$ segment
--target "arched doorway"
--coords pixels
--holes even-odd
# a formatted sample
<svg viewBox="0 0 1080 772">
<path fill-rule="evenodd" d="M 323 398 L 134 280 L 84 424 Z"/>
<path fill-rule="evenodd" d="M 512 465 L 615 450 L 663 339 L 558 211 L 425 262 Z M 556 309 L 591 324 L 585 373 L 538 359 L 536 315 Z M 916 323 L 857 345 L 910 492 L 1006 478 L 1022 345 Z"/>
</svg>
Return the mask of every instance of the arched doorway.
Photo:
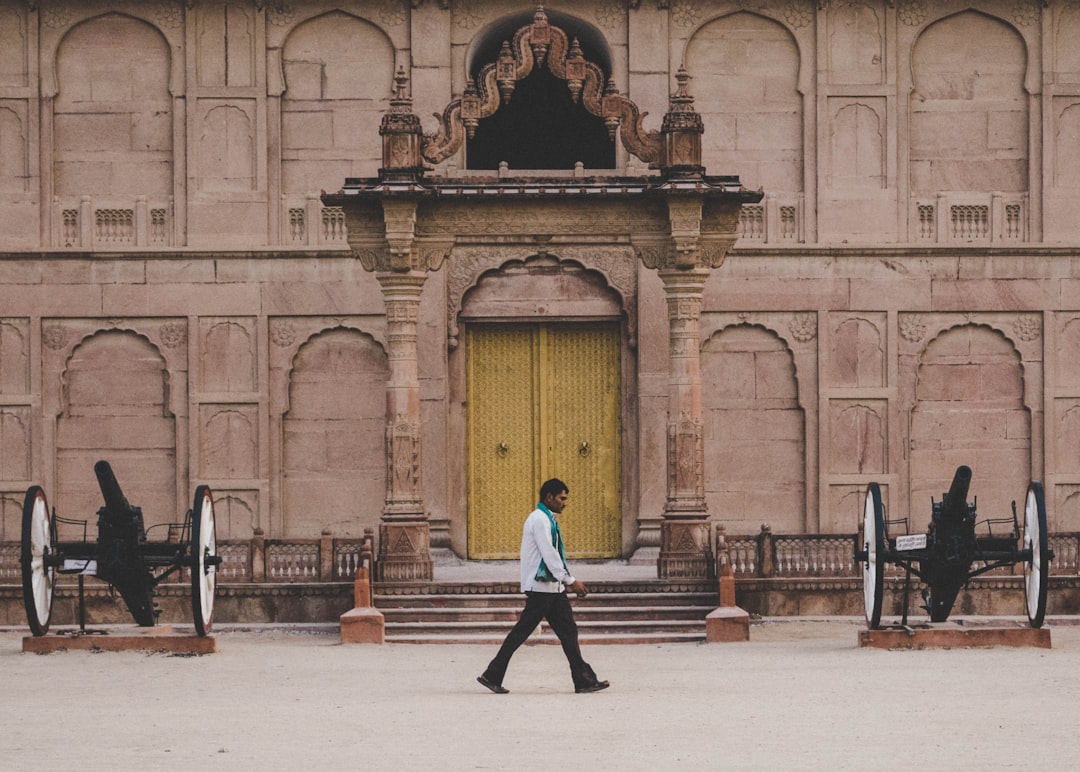
<svg viewBox="0 0 1080 772">
<path fill-rule="evenodd" d="M 623 329 L 619 299 L 598 274 L 547 256 L 508 264 L 481 279 L 463 302 L 466 394 L 467 552 L 471 559 L 510 559 L 518 557 L 523 519 L 535 506 L 540 482 L 553 476 L 564 480 L 570 489 L 570 504 L 561 519 L 570 555 L 579 558 L 616 558 L 622 550 L 622 355 Z"/>
</svg>

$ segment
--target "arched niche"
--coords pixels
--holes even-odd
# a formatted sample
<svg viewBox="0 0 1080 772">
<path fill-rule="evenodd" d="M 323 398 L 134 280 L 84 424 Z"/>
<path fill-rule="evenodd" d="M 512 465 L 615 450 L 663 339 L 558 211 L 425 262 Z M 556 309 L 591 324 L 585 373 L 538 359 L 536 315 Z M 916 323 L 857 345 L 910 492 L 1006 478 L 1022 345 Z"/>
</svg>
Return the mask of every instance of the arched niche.
<svg viewBox="0 0 1080 772">
<path fill-rule="evenodd" d="M 176 500 L 177 466 L 176 418 L 170 408 L 170 376 L 164 356 L 146 337 L 131 331 L 114 329 L 94 333 L 75 346 L 65 364 L 61 379 L 62 409 L 56 420 L 56 505 L 59 513 L 69 518 L 91 518 L 103 502 L 92 467 L 99 460 L 108 460 L 129 502 L 142 508 L 145 526 L 176 522 L 183 509 Z"/>
<path fill-rule="evenodd" d="M 366 20 L 343 11 L 336 10 L 302 21 L 290 30 L 281 47 L 281 78 L 284 85 L 281 110 L 282 156 L 282 188 L 287 195 L 336 188 L 342 177 L 375 174 L 381 160 L 380 121 L 393 85 L 395 51 L 391 41 L 383 30 Z"/>
<path fill-rule="evenodd" d="M 386 385 L 390 370 L 384 348 L 370 336 L 351 328 L 337 327 L 314 334 L 297 349 L 288 377 L 288 401 L 282 420 L 282 494 L 283 538 L 316 538 L 326 529 L 340 536 L 361 536 L 365 527 L 376 527 L 380 520 L 386 486 Z"/>
<path fill-rule="evenodd" d="M 910 516 L 912 532 L 918 532 L 930 521 L 931 499 L 940 500 L 959 465 L 971 466 L 973 474 L 968 500 L 978 497 L 980 518 L 1011 516 L 1010 501 L 1022 499 L 1032 475 L 1031 412 L 1025 404 L 1025 374 L 1020 352 L 1004 334 L 986 325 L 964 324 L 947 329 L 929 342 L 919 358 L 914 391 L 914 404 L 910 414 L 909 463 Z"/>
<path fill-rule="evenodd" d="M 807 525 L 806 480 L 806 416 L 799 402 L 799 390 L 794 353 L 776 333 L 758 325 L 736 324 L 714 333 L 703 343 L 701 351 L 703 425 L 706 472 L 706 496 L 710 513 L 732 533 L 755 533 L 762 523 L 768 523 L 776 533 L 804 533 Z"/>
<path fill-rule="evenodd" d="M 622 318 L 621 299 L 602 275 L 573 262 L 561 261 L 552 255 L 536 255 L 524 261 L 512 260 L 486 273 L 465 293 L 461 310 L 461 319 L 497 321 L 545 318 L 557 319 Z"/>
<path fill-rule="evenodd" d="M 171 52 L 168 42 L 158 29 L 144 20 L 123 14 L 112 13 L 88 19 L 71 28 L 57 46 L 55 71 L 58 91 L 53 102 L 53 119 L 55 187 L 58 196 L 149 196 L 158 198 L 172 194 L 173 136 L 172 97 L 170 93 Z"/>
<path fill-rule="evenodd" d="M 909 167 L 911 192 L 925 196 L 940 191 L 1026 191 L 1029 186 L 1029 130 L 1028 95 L 1025 82 L 1029 68 L 1027 43 L 1016 28 L 997 18 L 975 11 L 964 11 L 929 24 L 914 42 L 911 53 L 912 92 L 910 98 L 911 141 Z"/>
<path fill-rule="evenodd" d="M 464 247 L 454 249 L 447 263 L 448 305 L 448 346 L 456 348 L 459 338 L 459 322 L 468 316 L 495 318 L 494 312 L 509 313 L 506 298 L 518 297 L 516 312 L 506 318 L 558 318 L 562 310 L 573 311 L 567 318 L 603 317 L 625 319 L 627 344 L 632 348 L 636 347 L 637 263 L 631 249 L 602 247 L 592 248 L 569 247 L 559 250 L 557 254 L 536 252 L 524 247 L 497 249 Z M 494 294 L 486 289 L 476 295 L 472 308 L 465 310 L 465 303 L 484 277 L 490 279 L 486 286 L 506 288 L 505 298 L 493 297 L 499 304 L 480 300 Z M 558 292 L 558 282 L 577 295 L 564 297 L 552 296 L 549 301 L 530 291 L 539 287 L 545 292 Z"/>
<path fill-rule="evenodd" d="M 694 91 L 711 97 L 698 103 L 698 109 L 708 129 L 702 137 L 702 160 L 705 166 L 738 175 L 749 188 L 763 187 L 774 192 L 801 192 L 803 187 L 804 140 L 803 107 L 800 78 L 800 50 L 794 35 L 779 22 L 751 12 L 737 12 L 708 21 L 700 27 L 685 46 L 685 67 L 694 77 Z"/>
</svg>

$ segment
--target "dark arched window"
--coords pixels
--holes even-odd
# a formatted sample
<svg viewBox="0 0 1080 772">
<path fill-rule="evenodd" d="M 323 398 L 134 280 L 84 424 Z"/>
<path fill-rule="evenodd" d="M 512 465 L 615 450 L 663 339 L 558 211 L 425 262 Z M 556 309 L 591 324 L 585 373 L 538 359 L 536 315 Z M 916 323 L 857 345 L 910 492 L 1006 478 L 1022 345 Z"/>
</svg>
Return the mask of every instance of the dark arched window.
<svg viewBox="0 0 1080 772">
<path fill-rule="evenodd" d="M 602 118 L 591 114 L 580 101 L 574 102 L 565 81 L 558 78 L 546 67 L 537 67 L 525 78 L 518 81 L 510 101 L 502 103 L 494 115 L 480 121 L 473 138 L 466 142 L 466 168 L 476 170 L 496 169 L 504 160 L 511 169 L 548 170 L 569 170 L 579 161 L 588 169 L 613 169 L 615 165 L 615 142 L 610 137 Z M 585 58 L 601 67 L 608 78 L 611 71 L 610 55 L 604 37 L 592 27 L 572 17 L 548 11 L 549 23 L 562 29 L 571 40 L 577 37 Z M 510 40 L 518 29 L 532 22 L 532 13 L 525 13 L 506 19 L 489 29 L 472 52 L 470 74 L 475 78 L 483 66 L 496 60 L 503 40 Z"/>
</svg>

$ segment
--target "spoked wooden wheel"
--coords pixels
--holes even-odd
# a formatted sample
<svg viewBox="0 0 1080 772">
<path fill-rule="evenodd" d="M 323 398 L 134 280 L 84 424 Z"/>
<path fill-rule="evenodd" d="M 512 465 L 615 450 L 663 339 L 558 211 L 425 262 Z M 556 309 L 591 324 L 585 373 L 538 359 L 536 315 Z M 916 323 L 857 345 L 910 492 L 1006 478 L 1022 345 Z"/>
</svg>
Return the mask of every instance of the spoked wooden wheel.
<svg viewBox="0 0 1080 772">
<path fill-rule="evenodd" d="M 1024 514 L 1023 551 L 1030 551 L 1031 558 L 1024 563 L 1024 582 L 1027 616 L 1032 627 L 1040 628 L 1044 621 L 1046 608 L 1048 563 L 1050 558 L 1044 492 L 1040 482 L 1032 480 L 1027 491 Z"/>
<path fill-rule="evenodd" d="M 204 485 L 196 488 L 191 518 L 191 560 L 192 604 L 194 625 L 198 635 L 203 636 L 207 635 L 211 628 L 216 579 L 216 568 L 220 561 L 217 559 L 213 500 L 209 487 Z"/>
<path fill-rule="evenodd" d="M 862 558 L 863 572 L 865 615 L 869 629 L 876 629 L 879 625 L 882 612 L 884 576 L 883 567 L 880 562 L 885 552 L 885 519 L 879 484 L 873 482 L 868 485 L 864 507 L 863 548 L 866 552 Z"/>
<path fill-rule="evenodd" d="M 54 595 L 55 566 L 49 564 L 49 560 L 56 552 L 53 526 L 45 494 L 40 486 L 33 486 L 27 490 L 24 502 L 22 527 L 21 568 L 25 608 L 30 629 L 34 636 L 43 636 L 48 632 Z"/>
</svg>

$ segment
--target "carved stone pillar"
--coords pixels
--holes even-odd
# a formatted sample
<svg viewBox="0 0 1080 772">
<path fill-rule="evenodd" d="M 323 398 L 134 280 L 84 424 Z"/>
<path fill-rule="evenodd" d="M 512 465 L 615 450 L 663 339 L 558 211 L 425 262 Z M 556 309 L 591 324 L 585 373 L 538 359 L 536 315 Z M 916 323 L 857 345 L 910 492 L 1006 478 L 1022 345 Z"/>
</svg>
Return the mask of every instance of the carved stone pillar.
<svg viewBox="0 0 1080 772">
<path fill-rule="evenodd" d="M 376 272 L 382 291 L 386 308 L 389 375 L 386 393 L 387 417 L 386 439 L 387 469 L 386 493 L 379 540 L 378 579 L 382 581 L 432 580 L 433 570 L 429 547 L 430 534 L 421 487 L 421 437 L 417 337 L 420 296 L 427 273 L 422 271 Z"/>
<path fill-rule="evenodd" d="M 700 318 L 704 286 L 710 272 L 707 268 L 695 267 L 690 269 L 664 268 L 658 271 L 664 287 L 668 308 L 669 330 L 668 420 L 667 431 L 667 495 L 661 529 L 661 540 L 658 574 L 661 578 L 707 578 L 713 571 L 708 535 L 708 516 L 704 490 L 704 451 L 700 346 Z"/>
</svg>

